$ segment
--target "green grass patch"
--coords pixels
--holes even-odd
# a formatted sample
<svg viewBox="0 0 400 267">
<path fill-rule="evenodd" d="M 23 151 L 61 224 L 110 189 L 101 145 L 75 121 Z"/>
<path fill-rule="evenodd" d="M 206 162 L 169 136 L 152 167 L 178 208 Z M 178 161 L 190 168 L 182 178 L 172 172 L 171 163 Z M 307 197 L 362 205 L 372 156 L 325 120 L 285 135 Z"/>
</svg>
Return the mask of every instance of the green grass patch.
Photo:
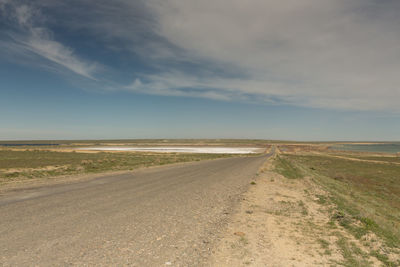
<svg viewBox="0 0 400 267">
<path fill-rule="evenodd" d="M 275 160 L 275 171 L 276 171 L 285 177 L 291 179 L 303 178 L 303 175 L 301 171 L 285 156 L 277 156 Z"/>
<path fill-rule="evenodd" d="M 323 195 L 316 195 L 318 199 L 317 202 L 318 203 L 322 205 L 327 203 L 327 197 Z"/>
<path fill-rule="evenodd" d="M 373 250 L 375 251 L 371 251 L 370 255 L 376 258 L 384 264 L 384 266 L 389 267 L 396 267 L 400 265 L 400 262 L 395 263 L 395 262 L 390 261 L 388 256 L 379 252 L 380 251 Z"/>
<path fill-rule="evenodd" d="M 363 255 L 361 250 L 356 246 L 353 244 L 349 244 L 348 240 L 344 237 L 340 237 L 337 243 L 338 246 L 344 259 L 343 266 L 352 267 L 366 267 L 371 266 L 370 262 L 366 261 L 368 260 L 363 259 Z"/>
</svg>

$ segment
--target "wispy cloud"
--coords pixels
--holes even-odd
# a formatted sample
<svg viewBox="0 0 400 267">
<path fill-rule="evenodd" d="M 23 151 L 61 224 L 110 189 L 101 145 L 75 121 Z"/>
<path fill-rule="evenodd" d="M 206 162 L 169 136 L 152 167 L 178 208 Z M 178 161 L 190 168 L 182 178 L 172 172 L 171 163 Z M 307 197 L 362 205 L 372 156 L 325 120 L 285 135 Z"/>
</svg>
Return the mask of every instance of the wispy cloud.
<svg viewBox="0 0 400 267">
<path fill-rule="evenodd" d="M 0 0 L 3 6 L 14 6 L 13 17 L 21 32 L 13 37 L 20 47 L 84 77 L 94 78 L 99 66 L 76 55 L 79 50 L 67 47 L 54 38 L 51 31 L 40 21 L 48 17 L 58 26 L 90 36 L 100 49 L 110 51 L 125 61 L 109 76 L 115 90 L 130 90 L 136 92 L 151 94 L 202 97 L 231 101 L 251 101 L 335 109 L 400 111 L 400 78 L 400 51 L 398 47 L 400 40 L 400 2 L 392 0 L 379 1 L 373 0 L 285 0 L 281 1 L 265 0 L 242 1 L 238 0 L 148 0 L 144 1 L 118 0 L 112 2 L 104 0 L 69 1 L 39 0 L 34 1 L 37 10 L 30 5 L 17 6 L 14 1 Z M 46 16 L 41 15 L 40 9 L 47 10 Z"/>
<path fill-rule="evenodd" d="M 83 60 L 76 56 L 71 48 L 66 47 L 60 43 L 55 41 L 48 38 L 48 34 L 42 29 L 32 29 L 30 38 L 24 43 L 23 43 L 27 49 L 43 57 L 68 69 L 75 73 L 91 79 L 95 79 L 93 75 L 98 68 L 98 65 L 94 63 L 89 63 Z"/>
<path fill-rule="evenodd" d="M 1 14 L 6 17 L 13 27 L 7 33 L 9 37 L 8 42 L 2 45 L 3 48 L 8 48 L 10 52 L 22 55 L 28 55 L 32 53 L 49 61 L 49 63 L 57 65 L 84 77 L 95 80 L 94 74 L 98 69 L 99 65 L 95 63 L 86 61 L 75 54 L 73 49 L 68 47 L 53 39 L 53 33 L 42 24 L 45 19 L 40 10 L 31 5 L 2 0 L 0 7 Z"/>
</svg>

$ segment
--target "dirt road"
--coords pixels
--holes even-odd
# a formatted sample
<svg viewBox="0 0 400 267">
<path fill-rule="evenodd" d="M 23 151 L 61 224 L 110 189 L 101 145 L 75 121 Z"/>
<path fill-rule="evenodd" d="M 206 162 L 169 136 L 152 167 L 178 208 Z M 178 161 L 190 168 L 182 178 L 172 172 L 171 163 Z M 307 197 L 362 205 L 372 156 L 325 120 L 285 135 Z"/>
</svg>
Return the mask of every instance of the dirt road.
<svg viewBox="0 0 400 267">
<path fill-rule="evenodd" d="M 259 168 L 265 160 L 265 156 L 222 159 L 149 169 L 131 173 L 101 177 L 93 180 L 64 185 L 56 185 L 6 193 L 0 196 L 0 266 L 32 266 L 93 265 L 168 266 L 203 266 L 207 264 L 214 243 L 240 193 L 246 189 Z"/>
</svg>

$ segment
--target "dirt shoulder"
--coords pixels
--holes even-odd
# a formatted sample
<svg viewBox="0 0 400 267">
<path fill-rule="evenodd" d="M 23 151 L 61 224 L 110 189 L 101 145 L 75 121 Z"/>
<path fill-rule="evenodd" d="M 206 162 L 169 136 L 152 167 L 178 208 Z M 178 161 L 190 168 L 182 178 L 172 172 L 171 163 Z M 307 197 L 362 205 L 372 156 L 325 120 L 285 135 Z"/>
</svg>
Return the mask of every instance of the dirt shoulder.
<svg viewBox="0 0 400 267">
<path fill-rule="evenodd" d="M 233 215 L 223 237 L 217 245 L 212 260 L 212 266 L 363 266 L 380 266 L 380 262 L 376 258 L 369 255 L 363 245 L 332 219 L 335 207 L 327 202 L 327 193 L 308 176 L 301 179 L 288 179 L 275 172 L 273 166 L 274 159 L 270 159 L 263 167 L 248 192 L 244 194 L 243 199 L 235 215 Z M 366 265 L 355 265 L 359 263 Z"/>
</svg>

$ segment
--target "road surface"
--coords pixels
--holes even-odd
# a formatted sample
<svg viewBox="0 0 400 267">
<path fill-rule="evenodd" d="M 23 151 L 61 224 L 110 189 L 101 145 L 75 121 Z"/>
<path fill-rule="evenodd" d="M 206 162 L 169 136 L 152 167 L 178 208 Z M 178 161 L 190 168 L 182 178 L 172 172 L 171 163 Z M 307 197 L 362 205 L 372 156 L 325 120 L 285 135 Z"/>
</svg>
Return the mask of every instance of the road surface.
<svg viewBox="0 0 400 267">
<path fill-rule="evenodd" d="M 97 266 L 101 265 L 126 266 L 207 266 L 207 259 L 212 251 L 212 245 L 240 195 L 247 187 L 267 156 L 222 159 L 146 169 L 124 174 L 106 176 L 88 181 L 9 192 L 0 196 L 0 266 L 57 266 L 74 265 Z"/>
</svg>

